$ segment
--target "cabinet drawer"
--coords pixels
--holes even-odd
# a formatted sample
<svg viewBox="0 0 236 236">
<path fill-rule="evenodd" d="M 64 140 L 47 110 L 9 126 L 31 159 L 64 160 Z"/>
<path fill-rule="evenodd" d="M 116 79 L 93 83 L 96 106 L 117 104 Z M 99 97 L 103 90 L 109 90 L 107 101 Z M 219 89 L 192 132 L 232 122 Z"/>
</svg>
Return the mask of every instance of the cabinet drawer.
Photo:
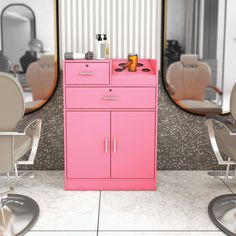
<svg viewBox="0 0 236 236">
<path fill-rule="evenodd" d="M 155 108 L 155 88 L 119 88 L 66 88 L 66 108 Z"/>
<path fill-rule="evenodd" d="M 90 63 L 92 62 L 78 62 L 76 63 L 66 63 L 66 84 L 84 84 L 82 85 L 91 84 L 109 84 L 109 77 L 110 73 L 109 67 L 109 63 L 104 63 L 97 62 Z"/>
</svg>

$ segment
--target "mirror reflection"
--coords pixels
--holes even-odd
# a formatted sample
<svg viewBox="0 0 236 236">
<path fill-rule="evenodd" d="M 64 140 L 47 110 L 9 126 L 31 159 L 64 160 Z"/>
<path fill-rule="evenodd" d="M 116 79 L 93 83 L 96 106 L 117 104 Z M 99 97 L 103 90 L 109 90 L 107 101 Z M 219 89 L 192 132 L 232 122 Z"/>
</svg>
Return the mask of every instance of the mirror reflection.
<svg viewBox="0 0 236 236">
<path fill-rule="evenodd" d="M 229 96 L 236 80 L 230 76 L 229 67 L 225 62 L 231 53 L 226 53 L 228 44 L 226 44 L 227 38 L 227 34 L 233 26 L 227 21 L 231 14 L 227 13 L 230 4 L 226 4 L 226 0 L 165 0 L 165 8 L 164 51 L 163 68 L 164 80 L 167 91 L 177 105 L 190 112 L 198 114 L 210 114 L 208 113 L 220 114 L 229 112 Z M 232 6 L 236 8 L 235 3 L 231 3 L 235 6 Z"/>
<path fill-rule="evenodd" d="M 54 0 L 48 0 L 45 7 L 45 0 L 43 4 L 38 1 L 38 5 L 32 8 L 23 4 L 11 4 L 4 8 L 1 13 L 1 38 L 0 61 L 0 71 L 12 74 L 20 84 L 24 92 L 25 106 L 26 113 L 33 111 L 45 103 L 49 98 L 53 92 L 57 81 L 57 65 L 55 47 L 55 22 L 54 17 L 55 11 Z M 44 13 L 46 7 L 50 14 Z"/>
</svg>

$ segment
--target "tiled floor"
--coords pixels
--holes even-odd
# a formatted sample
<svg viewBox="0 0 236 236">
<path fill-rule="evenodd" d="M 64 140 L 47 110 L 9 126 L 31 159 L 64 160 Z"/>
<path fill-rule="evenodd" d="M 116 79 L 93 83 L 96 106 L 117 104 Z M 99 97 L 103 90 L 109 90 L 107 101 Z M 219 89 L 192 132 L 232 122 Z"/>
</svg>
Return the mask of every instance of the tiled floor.
<svg viewBox="0 0 236 236">
<path fill-rule="evenodd" d="M 200 171 L 158 171 L 158 187 L 157 191 L 92 191 L 63 191 L 63 172 L 59 171 L 49 172 L 36 172 L 36 179 L 21 179 L 17 180 L 0 181 L 0 185 L 4 189 L 11 186 L 15 187 L 17 193 L 28 195 L 38 202 L 41 211 L 39 219 L 32 231 L 27 234 L 29 236 L 115 236 L 220 236 L 225 235 L 219 231 L 210 220 L 207 213 L 207 208 L 209 203 L 214 197 L 225 194 L 236 192 L 236 181 L 222 181 L 218 179 L 211 179 L 206 172 Z"/>
</svg>

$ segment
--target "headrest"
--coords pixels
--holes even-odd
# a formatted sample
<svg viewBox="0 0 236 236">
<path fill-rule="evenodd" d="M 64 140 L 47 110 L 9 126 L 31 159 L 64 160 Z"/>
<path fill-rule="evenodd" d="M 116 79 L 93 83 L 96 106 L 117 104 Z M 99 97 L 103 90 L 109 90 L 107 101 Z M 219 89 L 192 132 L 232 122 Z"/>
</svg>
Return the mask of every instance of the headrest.
<svg viewBox="0 0 236 236">
<path fill-rule="evenodd" d="M 54 65 L 54 55 L 41 55 L 40 60 L 39 58 L 39 63 L 41 66 L 48 65 Z"/>
<path fill-rule="evenodd" d="M 181 56 L 181 63 L 182 63 L 184 67 L 197 67 L 198 61 L 198 56 L 193 54 L 184 54 L 182 55 Z"/>
</svg>

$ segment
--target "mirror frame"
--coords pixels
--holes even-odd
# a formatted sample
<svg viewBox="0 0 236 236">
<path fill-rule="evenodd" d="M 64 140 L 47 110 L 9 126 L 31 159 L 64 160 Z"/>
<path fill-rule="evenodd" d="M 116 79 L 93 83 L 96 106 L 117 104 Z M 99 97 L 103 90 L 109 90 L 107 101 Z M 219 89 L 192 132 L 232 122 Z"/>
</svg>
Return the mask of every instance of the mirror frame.
<svg viewBox="0 0 236 236">
<path fill-rule="evenodd" d="M 192 115 L 201 116 L 206 116 L 207 114 L 196 113 L 185 109 L 176 103 L 172 97 L 169 93 L 167 89 L 166 77 L 164 73 L 164 60 L 166 44 L 167 23 L 167 9 L 168 5 L 167 1 L 169 0 L 162 0 L 162 4 L 161 19 L 162 22 L 161 27 L 161 58 L 160 62 L 161 62 L 160 70 L 160 74 L 163 85 L 166 93 L 170 99 L 173 104 L 180 109 Z M 222 116 L 230 114 L 230 110 L 229 112 L 228 112 L 220 114 L 217 114 Z"/>
<path fill-rule="evenodd" d="M 54 6 L 54 13 L 53 11 L 54 17 L 54 41 L 55 55 L 54 60 L 56 61 L 55 66 L 58 68 L 55 68 L 54 82 L 53 87 L 52 87 L 47 99 L 45 102 L 38 103 L 33 109 L 33 110 L 26 113 L 26 111 L 24 115 L 30 114 L 42 108 L 49 102 L 56 90 L 58 85 L 60 72 L 59 73 L 60 67 L 59 68 L 60 64 L 59 58 L 60 60 L 59 49 L 59 7 L 58 0 L 53 0 Z M 32 13 L 34 17 L 34 22 L 35 28 L 34 32 L 35 38 L 37 34 L 36 23 L 37 19 L 36 18 L 33 9 L 24 3 L 18 3 L 12 3 L 5 6 L 1 12 L 1 18 L 0 16 L 1 22 L 1 35 L 3 35 L 3 20 L 2 20 L 4 12 L 10 7 L 13 6 L 23 6 L 28 8 Z M 3 40 L 1 36 L 1 42 L 2 52 L 3 50 Z"/>
</svg>

